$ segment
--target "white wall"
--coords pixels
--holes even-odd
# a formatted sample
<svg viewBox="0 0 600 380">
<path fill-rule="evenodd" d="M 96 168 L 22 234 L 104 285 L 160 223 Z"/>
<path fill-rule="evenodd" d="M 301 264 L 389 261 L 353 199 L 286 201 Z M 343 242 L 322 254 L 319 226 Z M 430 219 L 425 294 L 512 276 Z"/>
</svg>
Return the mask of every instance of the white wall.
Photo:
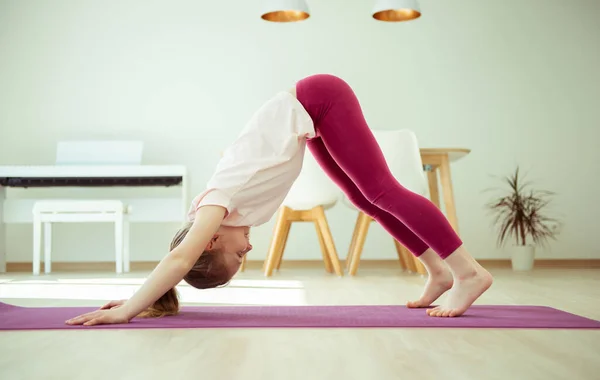
<svg viewBox="0 0 600 380">
<path fill-rule="evenodd" d="M 481 191 L 496 184 L 491 175 L 509 175 L 517 164 L 528 170 L 536 185 L 557 192 L 556 209 L 566 224 L 560 239 L 539 255 L 543 257 L 600 258 L 597 220 L 600 186 L 593 162 L 600 162 L 597 145 L 600 135 L 600 3 L 592 0 L 509 0 L 498 2 L 469 0 L 441 1 L 421 0 L 424 17 L 411 23 L 389 24 L 373 21 L 369 14 L 373 1 L 310 0 L 313 16 L 306 22 L 294 24 L 270 24 L 259 19 L 260 1 L 136 0 L 101 2 L 86 0 L 0 0 L 0 164 L 52 164 L 56 140 L 76 138 L 136 138 L 146 142 L 145 162 L 151 164 L 185 164 L 192 173 L 191 193 L 202 191 L 221 150 L 233 138 L 258 106 L 275 92 L 312 73 L 327 72 L 342 76 L 355 87 L 372 128 L 413 128 L 424 147 L 468 147 L 473 153 L 452 168 L 461 233 L 475 258 L 503 258 L 507 254 L 495 247 L 495 234 L 483 206 L 489 198 Z M 110 227 L 59 227 L 54 254 L 56 261 L 112 259 Z M 164 254 L 176 225 L 134 225 L 133 260 L 159 260 Z M 292 259 L 319 259 L 320 255 L 313 226 L 294 225 L 285 257 Z M 344 256 L 350 241 L 355 215 L 341 204 L 327 214 L 340 254 Z M 8 228 L 8 262 L 30 261 L 31 226 L 11 224 Z M 378 225 L 373 225 L 364 253 L 364 258 L 395 258 L 392 241 Z M 254 230 L 252 259 L 264 259 L 272 229 L 272 222 Z"/>
</svg>

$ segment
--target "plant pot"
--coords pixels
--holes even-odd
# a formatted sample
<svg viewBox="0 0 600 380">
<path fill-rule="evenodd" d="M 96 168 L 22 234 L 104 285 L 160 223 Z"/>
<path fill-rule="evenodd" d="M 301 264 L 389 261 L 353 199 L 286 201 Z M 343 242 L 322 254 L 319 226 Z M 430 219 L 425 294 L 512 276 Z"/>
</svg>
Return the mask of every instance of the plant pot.
<svg viewBox="0 0 600 380">
<path fill-rule="evenodd" d="M 531 245 L 524 246 L 512 246 L 512 255 L 511 259 L 512 265 L 512 269 L 515 271 L 529 271 L 533 269 L 535 256 L 535 246 Z"/>
</svg>

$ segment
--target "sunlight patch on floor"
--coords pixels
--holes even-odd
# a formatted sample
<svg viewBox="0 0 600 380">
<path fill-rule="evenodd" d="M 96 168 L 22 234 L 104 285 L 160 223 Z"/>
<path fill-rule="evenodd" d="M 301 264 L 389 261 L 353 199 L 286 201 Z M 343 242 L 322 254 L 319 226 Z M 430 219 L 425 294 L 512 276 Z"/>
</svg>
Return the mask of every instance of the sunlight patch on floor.
<svg viewBox="0 0 600 380">
<path fill-rule="evenodd" d="M 270 280 L 256 280 L 252 279 L 238 280 L 235 279 L 230 282 L 229 287 L 267 288 L 281 288 L 300 289 L 304 287 L 301 281 Z M 59 279 L 52 281 L 44 281 L 44 283 L 53 282 L 68 284 L 106 284 L 129 285 L 141 285 L 145 282 L 146 278 L 88 278 L 74 279 Z M 22 283 L 32 283 L 37 282 L 34 280 L 27 280 L 18 282 Z M 182 281 L 179 286 L 190 286 L 183 281 Z"/>
<path fill-rule="evenodd" d="M 116 277 L 112 278 L 76 278 L 54 279 L 12 280 L 0 280 L 0 283 L 39 284 L 55 284 L 59 283 L 66 284 L 96 284 L 119 285 L 142 285 L 146 280 L 146 278 L 121 278 Z M 302 281 L 284 280 L 270 280 L 242 279 L 237 280 L 235 279 L 230 282 L 229 287 L 267 288 L 279 288 L 300 289 L 304 287 Z M 190 286 L 183 281 L 178 286 Z"/>
<path fill-rule="evenodd" d="M 141 285 L 145 282 L 146 278 L 70 278 L 68 279 L 56 279 L 55 282 L 66 284 L 99 284 L 122 285 Z"/>
<path fill-rule="evenodd" d="M 145 280 L 141 278 L 100 278 L 98 279 L 68 279 L 46 280 L 28 280 L 7 282 L 0 285 L 0 299 L 54 299 L 77 300 L 114 300 L 130 298 Z M 302 283 L 298 281 L 237 280 L 226 287 L 214 289 L 197 290 L 184 283 L 177 287 L 181 303 L 251 305 L 306 305 L 306 294 Z"/>
<path fill-rule="evenodd" d="M 270 279 L 266 280 L 248 279 L 243 279 L 235 280 L 235 279 L 231 281 L 230 286 L 237 287 L 263 288 L 281 288 L 300 289 L 304 288 L 304 284 L 300 281 L 288 280 L 274 280 Z"/>
<path fill-rule="evenodd" d="M 228 287 L 216 289 L 202 290 L 198 290 L 191 287 L 178 288 L 182 302 L 187 303 L 233 304 L 234 305 L 285 305 L 290 306 L 307 304 L 306 297 L 305 289 L 278 289 L 256 288 L 244 288 Z"/>
</svg>

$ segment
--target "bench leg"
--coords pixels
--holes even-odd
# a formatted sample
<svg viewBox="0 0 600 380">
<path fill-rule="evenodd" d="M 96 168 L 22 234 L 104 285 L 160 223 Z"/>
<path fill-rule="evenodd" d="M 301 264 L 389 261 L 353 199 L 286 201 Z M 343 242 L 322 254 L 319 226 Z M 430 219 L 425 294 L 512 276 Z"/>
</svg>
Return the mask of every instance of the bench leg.
<svg viewBox="0 0 600 380">
<path fill-rule="evenodd" d="M 123 218 L 122 217 L 115 219 L 115 242 L 116 264 L 116 272 L 120 275 L 123 271 L 123 231 Z"/>
<path fill-rule="evenodd" d="M 124 267 L 123 269 L 126 273 L 130 272 L 130 227 L 128 218 L 124 219 L 123 232 L 123 244 L 124 242 L 123 251 L 123 257 Z"/>
<path fill-rule="evenodd" d="M 50 222 L 44 222 L 44 233 L 43 231 L 44 239 L 44 270 L 46 274 L 51 273 L 51 265 L 52 243 L 52 230 Z"/>
<path fill-rule="evenodd" d="M 41 249 L 41 232 L 42 234 L 41 225 L 41 221 L 39 216 L 34 215 L 33 230 L 33 260 L 32 258 L 33 274 L 38 276 L 40 273 Z"/>
</svg>

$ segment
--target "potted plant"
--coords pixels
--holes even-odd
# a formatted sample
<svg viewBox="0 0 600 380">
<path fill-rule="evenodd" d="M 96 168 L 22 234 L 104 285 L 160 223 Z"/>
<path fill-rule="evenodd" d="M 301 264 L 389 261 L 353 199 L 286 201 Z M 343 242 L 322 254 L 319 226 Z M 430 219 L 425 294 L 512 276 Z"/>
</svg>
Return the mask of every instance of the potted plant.
<svg viewBox="0 0 600 380">
<path fill-rule="evenodd" d="M 512 240 L 511 256 L 512 268 L 517 271 L 527 271 L 533 268 L 536 246 L 543 245 L 550 239 L 555 239 L 559 225 L 558 221 L 545 215 L 546 208 L 550 202 L 552 192 L 529 189 L 529 182 L 524 182 L 520 175 L 518 166 L 513 174 L 505 178 L 504 182 L 508 185 L 508 192 L 491 202 L 487 206 L 491 212 L 495 214 L 494 225 L 498 230 L 498 237 L 497 242 L 500 247 L 504 246 L 508 240 Z"/>
</svg>

